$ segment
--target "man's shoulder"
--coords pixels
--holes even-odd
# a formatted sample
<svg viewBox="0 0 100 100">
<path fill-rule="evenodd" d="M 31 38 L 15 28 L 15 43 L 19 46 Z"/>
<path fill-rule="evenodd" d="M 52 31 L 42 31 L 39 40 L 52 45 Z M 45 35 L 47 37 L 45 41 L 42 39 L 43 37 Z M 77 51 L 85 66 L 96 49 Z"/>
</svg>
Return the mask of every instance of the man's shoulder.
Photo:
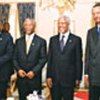
<svg viewBox="0 0 100 100">
<path fill-rule="evenodd" d="M 2 36 L 7 39 L 12 39 L 12 36 L 7 34 L 6 32 L 2 32 Z"/>
<path fill-rule="evenodd" d="M 87 31 L 89 32 L 91 32 L 94 31 L 96 29 L 96 26 L 91 28 Z"/>
<path fill-rule="evenodd" d="M 21 41 L 24 37 L 25 36 L 22 36 L 16 39 L 17 41 Z"/>
<path fill-rule="evenodd" d="M 88 28 L 87 36 L 89 37 L 94 36 L 91 34 L 95 34 L 97 31 L 97 27 L 95 27 L 97 26 L 93 27 L 89 29 Z"/>
<path fill-rule="evenodd" d="M 70 33 L 70 35 L 73 39 L 77 40 L 81 40 L 81 37 L 72 33 Z"/>
<path fill-rule="evenodd" d="M 52 37 L 51 35 L 50 40 L 54 40 L 58 38 L 59 36 L 59 34 L 53 36 Z"/>
<path fill-rule="evenodd" d="M 35 34 L 34 38 L 35 38 L 40 41 L 43 42 L 41 41 L 46 41 L 46 40 L 38 35 Z"/>
<path fill-rule="evenodd" d="M 26 36 L 22 36 L 16 39 L 16 43 L 17 43 L 21 42 L 24 38 Z"/>
</svg>

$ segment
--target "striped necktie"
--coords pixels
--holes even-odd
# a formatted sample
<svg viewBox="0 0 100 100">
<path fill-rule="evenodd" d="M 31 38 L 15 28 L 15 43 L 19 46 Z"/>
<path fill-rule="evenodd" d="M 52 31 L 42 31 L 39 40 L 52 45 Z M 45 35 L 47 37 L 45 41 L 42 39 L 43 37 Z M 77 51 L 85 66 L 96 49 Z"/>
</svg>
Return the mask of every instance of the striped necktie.
<svg viewBox="0 0 100 100">
<path fill-rule="evenodd" d="M 66 36 L 63 35 L 61 40 L 60 43 L 60 48 L 62 52 L 64 48 L 64 37 Z"/>
</svg>

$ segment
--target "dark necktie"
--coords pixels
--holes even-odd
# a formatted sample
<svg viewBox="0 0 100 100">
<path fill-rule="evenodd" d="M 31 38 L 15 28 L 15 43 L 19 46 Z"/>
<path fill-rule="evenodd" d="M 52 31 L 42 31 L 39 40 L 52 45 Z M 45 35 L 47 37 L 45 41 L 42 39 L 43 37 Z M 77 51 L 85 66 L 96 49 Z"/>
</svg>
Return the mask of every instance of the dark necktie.
<svg viewBox="0 0 100 100">
<path fill-rule="evenodd" d="M 63 35 L 61 40 L 60 43 L 60 48 L 62 52 L 64 48 L 64 37 L 66 36 Z"/>
<path fill-rule="evenodd" d="M 98 29 L 98 36 L 100 40 L 100 26 Z"/>
</svg>

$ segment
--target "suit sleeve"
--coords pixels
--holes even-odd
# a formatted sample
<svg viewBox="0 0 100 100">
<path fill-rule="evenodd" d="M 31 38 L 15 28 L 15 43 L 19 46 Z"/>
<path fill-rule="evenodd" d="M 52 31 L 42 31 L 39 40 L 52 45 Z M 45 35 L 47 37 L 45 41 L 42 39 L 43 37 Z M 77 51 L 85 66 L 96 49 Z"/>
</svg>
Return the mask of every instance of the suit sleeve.
<svg viewBox="0 0 100 100">
<path fill-rule="evenodd" d="M 80 38 L 79 38 L 77 42 L 76 51 L 76 80 L 81 80 L 82 76 L 82 66 L 83 68 L 82 63 L 82 42 Z"/>
<path fill-rule="evenodd" d="M 89 33 L 88 31 L 87 40 L 86 46 L 85 59 L 85 74 L 88 75 L 89 68 L 90 56 L 90 49 L 89 46 L 90 48 L 89 44 L 90 42 L 88 41 L 90 41 L 89 37 Z"/>
<path fill-rule="evenodd" d="M 0 59 L 0 65 L 1 65 L 8 62 L 8 61 L 12 59 L 13 53 L 13 46 L 14 48 L 13 44 L 13 40 L 9 35 L 8 40 L 8 42 L 6 43 L 8 43 L 6 48 L 6 52 L 5 55 L 1 56 Z"/>
<path fill-rule="evenodd" d="M 17 72 L 18 71 L 21 69 L 18 63 L 18 40 L 16 40 L 15 48 L 14 52 L 13 61 L 14 66 Z"/>
<path fill-rule="evenodd" d="M 46 45 L 46 41 L 44 40 L 41 45 L 40 54 L 40 58 L 38 63 L 32 70 L 36 76 L 38 73 L 39 71 L 40 73 L 40 71 L 44 66 L 47 60 L 47 52 L 46 48 L 47 50 Z"/>
<path fill-rule="evenodd" d="M 47 78 L 52 78 L 52 39 L 50 39 L 49 47 L 48 56 L 47 71 Z"/>
</svg>

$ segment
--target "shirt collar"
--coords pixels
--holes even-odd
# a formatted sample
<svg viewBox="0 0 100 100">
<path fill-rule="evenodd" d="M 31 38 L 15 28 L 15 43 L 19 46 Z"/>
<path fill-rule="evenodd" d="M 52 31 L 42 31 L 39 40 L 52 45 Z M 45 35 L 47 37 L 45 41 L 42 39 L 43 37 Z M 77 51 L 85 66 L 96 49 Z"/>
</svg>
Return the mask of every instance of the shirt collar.
<svg viewBox="0 0 100 100">
<path fill-rule="evenodd" d="M 26 39 L 27 41 L 28 37 L 33 38 L 35 34 L 36 33 L 32 33 L 31 35 L 26 34 Z"/>
<path fill-rule="evenodd" d="M 98 28 L 100 28 L 100 25 L 97 25 Z"/>
<path fill-rule="evenodd" d="M 60 34 L 60 41 L 62 38 L 62 36 L 65 36 L 66 39 L 69 35 L 70 33 L 68 30 L 65 34 L 61 33 Z"/>
</svg>

